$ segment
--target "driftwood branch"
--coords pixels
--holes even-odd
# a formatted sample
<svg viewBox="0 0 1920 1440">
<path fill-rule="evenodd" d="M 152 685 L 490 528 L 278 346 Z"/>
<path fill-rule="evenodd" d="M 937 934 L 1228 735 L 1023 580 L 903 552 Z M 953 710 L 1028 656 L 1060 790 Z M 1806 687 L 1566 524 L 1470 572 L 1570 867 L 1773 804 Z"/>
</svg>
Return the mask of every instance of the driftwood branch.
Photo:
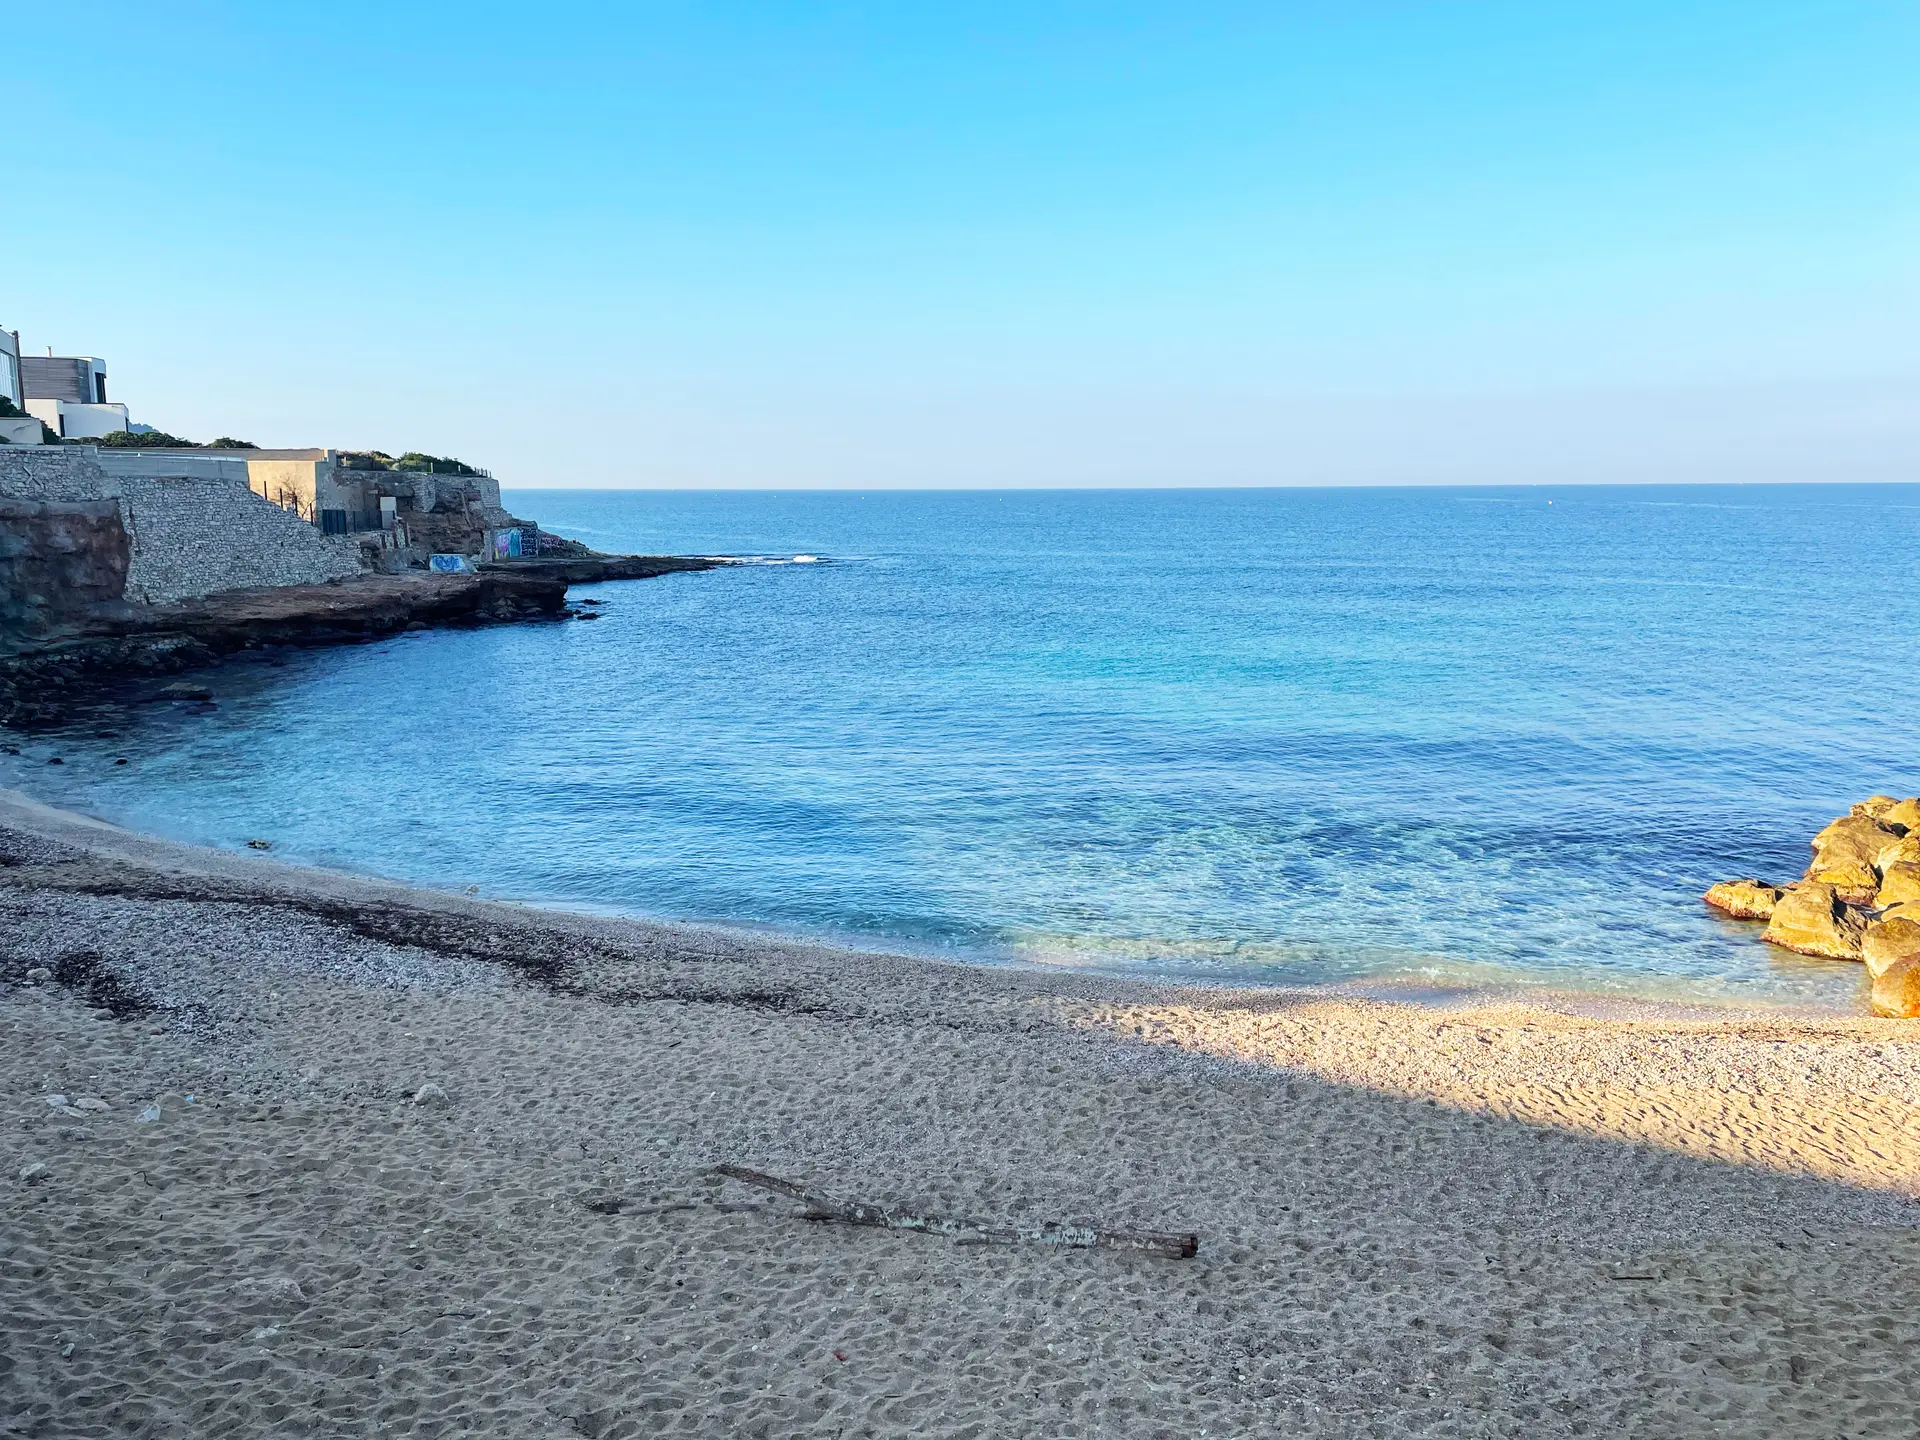
<svg viewBox="0 0 1920 1440">
<path fill-rule="evenodd" d="M 1192 1258 L 1198 1250 L 1198 1235 L 1105 1229 L 1068 1223 L 1049 1223 L 1028 1227 L 1007 1227 L 976 1220 L 894 1211 L 863 1202 L 839 1202 L 787 1180 L 731 1164 L 716 1167 L 713 1173 L 798 1200 L 806 1207 L 805 1218 L 942 1235 L 970 1244 L 1005 1244 L 1030 1243 L 1065 1247 L 1145 1252 L 1176 1258 Z"/>
</svg>

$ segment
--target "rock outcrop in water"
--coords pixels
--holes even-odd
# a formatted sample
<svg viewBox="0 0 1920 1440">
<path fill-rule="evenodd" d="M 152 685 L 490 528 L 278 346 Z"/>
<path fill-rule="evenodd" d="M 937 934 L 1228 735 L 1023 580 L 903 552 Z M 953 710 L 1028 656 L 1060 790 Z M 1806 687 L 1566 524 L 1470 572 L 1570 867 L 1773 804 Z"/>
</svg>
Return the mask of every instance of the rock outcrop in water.
<svg viewBox="0 0 1920 1440">
<path fill-rule="evenodd" d="M 1780 889 L 1751 879 L 1715 883 L 1704 896 L 1707 903 L 1735 918 L 1769 920 L 1783 893 Z"/>
<path fill-rule="evenodd" d="M 1800 880 L 1778 887 L 1750 878 L 1713 885 L 1703 897 L 1708 904 L 1734 918 L 1768 921 L 1763 940 L 1799 953 L 1828 959 L 1863 962 L 1873 979 L 1872 1006 L 1879 1015 L 1920 1019 L 1920 799 L 1876 795 L 1855 805 L 1812 837 L 1813 859 Z"/>
</svg>

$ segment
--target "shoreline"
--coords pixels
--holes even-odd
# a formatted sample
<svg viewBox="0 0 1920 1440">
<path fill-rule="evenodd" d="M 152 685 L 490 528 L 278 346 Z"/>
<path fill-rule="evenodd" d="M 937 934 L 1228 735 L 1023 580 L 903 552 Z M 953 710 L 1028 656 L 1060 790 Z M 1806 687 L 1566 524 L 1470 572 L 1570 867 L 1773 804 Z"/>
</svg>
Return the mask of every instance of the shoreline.
<svg viewBox="0 0 1920 1440">
<path fill-rule="evenodd" d="M 1756 999 L 1715 991 L 1712 978 L 1658 974 L 1642 985 L 1581 986 L 1575 977 L 1500 968 L 1502 979 L 1430 972 L 1363 973 L 1339 978 L 1306 980 L 1134 969 L 1120 963 L 1077 963 L 1026 958 L 1008 948 L 948 946 L 715 917 L 684 917 L 557 896 L 490 894 L 483 901 L 520 912 L 577 916 L 610 922 L 716 934 L 748 946 L 761 943 L 933 965 L 1024 971 L 1039 975 L 1083 976 L 1158 989 L 1298 996 L 1400 1005 L 1439 1011 L 1520 1006 L 1580 1018 L 1723 1023 L 1875 1018 L 1864 1003 Z M 0 785 L 0 795 L 143 837 L 155 843 L 231 857 L 247 865 L 271 864 L 303 873 L 326 874 L 452 897 L 479 892 L 456 879 L 406 878 L 351 863 L 259 855 L 204 840 L 147 834 L 109 817 L 68 810 L 59 803 Z M 1850 979 L 1857 977 L 1857 964 L 1825 961 Z"/>
<path fill-rule="evenodd" d="M 10 1267 L 0 1405 L 29 1436 L 148 1426 L 150 1434 L 376 1433 L 419 1426 L 517 1434 L 1578 1434 L 1776 1434 L 1920 1414 L 1901 1290 L 1920 1279 L 1920 1042 L 1902 1022 L 1861 1018 L 1601 1019 L 1517 1004 L 1441 1009 L 1297 992 L 1227 990 L 870 954 L 739 932 L 536 910 L 149 838 L 0 792 L 0 1089 L 15 1118 L 0 1154 L 1 1261 Z M 1200 1235 L 1194 1260 L 994 1245 L 804 1221 L 793 1203 L 715 1180 L 716 1164 L 747 1165 L 849 1199 L 1012 1225 L 1058 1220 Z"/>
</svg>

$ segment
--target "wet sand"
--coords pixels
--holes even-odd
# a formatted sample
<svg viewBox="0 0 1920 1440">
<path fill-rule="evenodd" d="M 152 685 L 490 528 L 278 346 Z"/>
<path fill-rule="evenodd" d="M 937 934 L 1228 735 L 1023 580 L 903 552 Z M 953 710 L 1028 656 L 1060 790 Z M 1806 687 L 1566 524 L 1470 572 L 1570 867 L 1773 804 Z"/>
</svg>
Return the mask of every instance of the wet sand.
<svg viewBox="0 0 1920 1440">
<path fill-rule="evenodd" d="M 488 1436 L 1909 1435 L 1920 1429 L 1920 1327 L 1909 1301 L 1920 1281 L 1920 1029 L 1894 1021 L 1684 1012 L 1597 1019 L 1542 1003 L 1426 1008 L 1305 992 L 1192 990 L 1066 974 L 948 966 L 724 932 L 531 911 L 153 841 L 0 794 L 0 1435 L 484 1435 Z M 721 1162 L 773 1172 L 843 1198 L 1021 1226 L 1064 1219 L 1200 1234 L 1197 1258 L 992 1244 L 806 1220 L 796 1203 L 711 1176 Z"/>
</svg>

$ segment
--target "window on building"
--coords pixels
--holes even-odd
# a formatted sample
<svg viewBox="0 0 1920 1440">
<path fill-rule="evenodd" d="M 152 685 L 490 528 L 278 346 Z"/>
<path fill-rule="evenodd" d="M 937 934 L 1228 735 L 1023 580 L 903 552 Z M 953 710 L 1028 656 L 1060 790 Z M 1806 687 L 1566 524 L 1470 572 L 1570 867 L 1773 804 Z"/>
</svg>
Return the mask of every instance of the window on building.
<svg viewBox="0 0 1920 1440">
<path fill-rule="evenodd" d="M 95 403 L 102 404 L 107 403 L 106 377 L 104 372 L 94 372 Z"/>
</svg>

